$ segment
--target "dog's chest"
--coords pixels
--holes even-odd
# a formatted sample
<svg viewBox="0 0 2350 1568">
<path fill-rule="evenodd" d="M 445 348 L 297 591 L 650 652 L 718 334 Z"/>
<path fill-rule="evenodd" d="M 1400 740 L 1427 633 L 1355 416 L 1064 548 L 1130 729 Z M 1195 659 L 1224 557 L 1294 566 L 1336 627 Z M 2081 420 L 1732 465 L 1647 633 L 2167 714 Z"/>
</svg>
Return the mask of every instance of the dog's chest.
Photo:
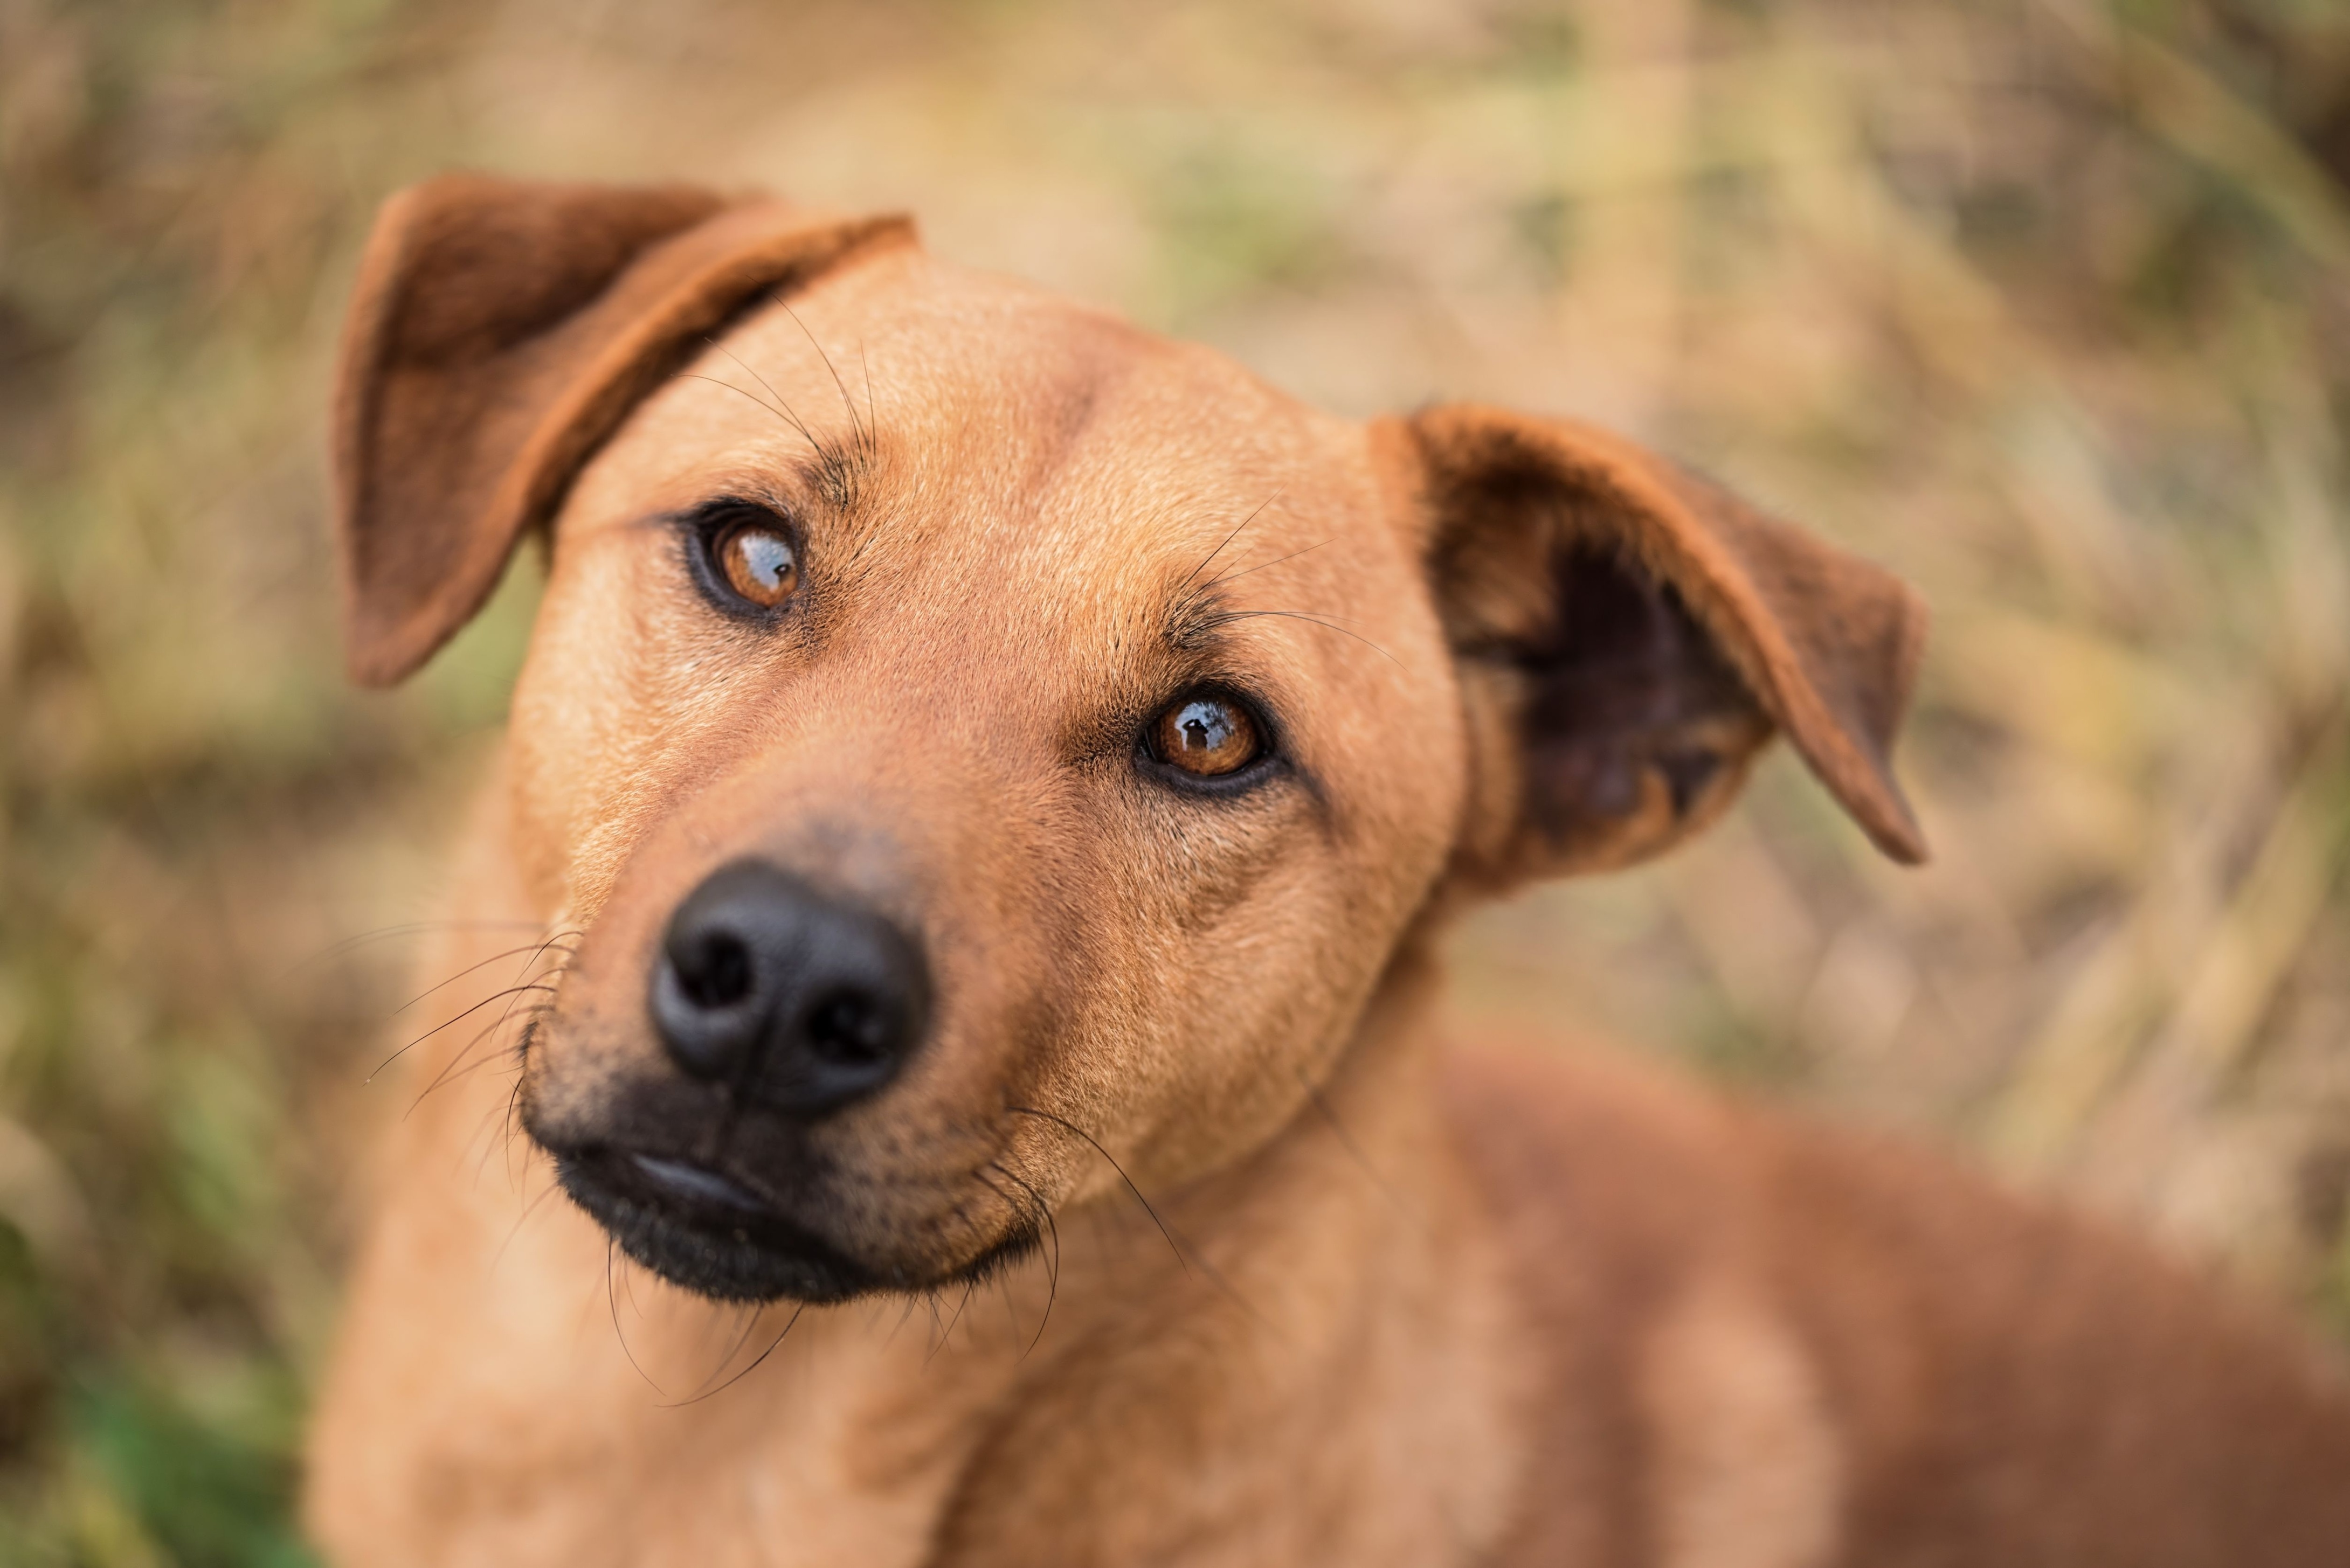
<svg viewBox="0 0 2350 1568">
<path fill-rule="evenodd" d="M 792 1319 L 787 1307 L 744 1318 L 641 1281 L 606 1291 L 603 1241 L 584 1217 L 567 1211 L 537 1220 L 498 1258 L 502 1236 L 485 1228 L 462 1262 L 388 1223 L 365 1268 L 432 1276 L 448 1300 L 401 1323 L 361 1324 L 369 1353 L 329 1411 L 338 1429 L 376 1413 L 388 1417 L 371 1432 L 326 1431 L 336 1546 L 352 1562 L 527 1564 L 632 1563 L 910 1565 L 929 1561 L 938 1517 L 967 1458 L 972 1403 L 990 1395 L 972 1368 L 925 1365 L 921 1329 L 868 1307 L 804 1313 L 752 1377 L 710 1393 L 712 1367 L 746 1366 Z M 455 1321 L 472 1325 L 463 1336 L 425 1330 Z"/>
</svg>

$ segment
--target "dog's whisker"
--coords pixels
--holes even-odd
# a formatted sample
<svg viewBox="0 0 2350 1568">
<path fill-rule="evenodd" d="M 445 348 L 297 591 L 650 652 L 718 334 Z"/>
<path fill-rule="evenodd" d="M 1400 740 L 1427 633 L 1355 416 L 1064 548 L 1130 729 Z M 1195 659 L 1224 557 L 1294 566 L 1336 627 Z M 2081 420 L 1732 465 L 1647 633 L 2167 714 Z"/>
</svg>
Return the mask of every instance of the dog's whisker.
<svg viewBox="0 0 2350 1568">
<path fill-rule="evenodd" d="M 675 1408 L 720 1395 L 753 1373 L 771 1356 L 799 1320 L 806 1308 L 805 1303 L 798 1303 L 774 1340 L 750 1364 L 716 1388 L 676 1404 L 659 1407 L 664 1408 Z"/>
<path fill-rule="evenodd" d="M 1004 1304 L 1013 1343 L 1020 1343 L 1024 1336 L 1024 1332 L 1017 1319 L 1016 1307 L 1011 1291 L 1008 1274 L 999 1272 L 993 1278 L 999 1294 Z"/>
<path fill-rule="evenodd" d="M 503 1053 L 492 1052 L 465 1066 L 466 1060 L 485 1039 L 492 1038 L 510 1023 L 519 1019 L 524 1026 L 512 1053 L 517 1060 L 536 1021 L 553 1012 L 553 1002 L 535 1002 L 517 1011 L 519 990 L 496 1019 L 476 1033 L 450 1058 L 403 1114 L 403 1121 L 437 1088 L 489 1063 L 496 1061 Z M 559 974 L 560 968 L 547 972 L 550 979 Z"/>
<path fill-rule="evenodd" d="M 411 1104 L 402 1119 L 412 1114 L 427 1096 L 445 1083 L 461 1078 L 487 1062 L 497 1060 L 498 1053 L 494 1052 L 470 1066 L 459 1067 L 484 1039 L 492 1037 L 517 1016 L 523 1020 L 523 1028 L 513 1050 L 518 1065 L 536 1022 L 553 1012 L 553 1002 L 537 1002 L 516 1012 L 520 996 L 529 988 L 542 989 L 554 995 L 554 981 L 560 981 L 576 951 L 562 948 L 565 957 L 534 979 L 549 984 L 515 988 L 498 1019 L 453 1054 Z M 536 954 L 521 967 L 525 971 L 556 942 L 552 937 L 537 947 Z"/>
<path fill-rule="evenodd" d="M 490 956 L 467 966 L 443 981 L 413 996 L 392 1011 L 389 1017 L 395 1017 L 447 987 L 491 964 L 516 955 L 542 953 L 568 937 L 583 933 L 561 933 L 536 943 L 527 943 Z"/>
<path fill-rule="evenodd" d="M 749 1341 L 764 1312 L 763 1308 L 754 1305 L 742 1308 L 742 1321 L 740 1328 L 713 1368 L 693 1393 L 680 1404 L 689 1404 L 715 1391 L 712 1387 Z"/>
<path fill-rule="evenodd" d="M 1082 1138 L 1107 1161 L 1158 1228 L 1180 1264 L 1188 1273 L 1190 1267 L 1183 1247 L 1178 1242 L 1174 1232 L 1118 1160 L 1088 1132 L 1065 1118 L 1054 1114 L 1018 1105 L 1006 1106 L 1010 1112 L 1029 1116 L 1055 1124 Z"/>
<path fill-rule="evenodd" d="M 924 1287 L 919 1293 L 918 1299 L 927 1313 L 930 1326 L 922 1365 L 927 1367 L 935 1357 L 943 1342 L 941 1336 L 941 1297 L 938 1289 L 934 1285 Z"/>
<path fill-rule="evenodd" d="M 492 1156 L 504 1151 L 508 1155 L 507 1174 L 510 1184 L 516 1178 L 510 1162 L 515 1130 L 515 1115 L 524 1085 L 523 1059 L 530 1033 L 537 1021 L 536 1017 L 526 1017 L 509 1067 L 515 1080 L 502 1106 L 493 1106 L 484 1113 L 459 1151 L 460 1163 L 470 1155 L 477 1139 L 481 1142 L 481 1154 L 475 1161 L 472 1181 L 477 1186 Z M 500 1063 L 502 1054 L 493 1054 L 484 1059 L 484 1066 Z M 484 1134 L 494 1126 L 500 1129 L 496 1137 L 484 1137 Z"/>
<path fill-rule="evenodd" d="M 1345 1151 L 1387 1199 L 1400 1210 L 1407 1209 L 1402 1198 L 1372 1164 L 1338 1116 L 1320 1086 L 1301 1067 L 1297 1074 L 1306 1092 L 1308 1103 L 1321 1116 Z"/>
<path fill-rule="evenodd" d="M 764 411 L 783 420 L 806 439 L 821 453 L 825 443 L 787 410 L 774 408 L 745 389 L 720 379 L 695 372 L 679 372 L 680 379 L 702 380 L 733 392 L 752 401 Z"/>
<path fill-rule="evenodd" d="M 1052 1113 L 1019 1106 L 1007 1106 L 1007 1110 L 1053 1122 L 1081 1137 L 1108 1161 L 1153 1221 L 1187 1273 L 1195 1261 L 1201 1273 L 1244 1311 L 1270 1328 L 1274 1326 L 1229 1282 L 1196 1246 L 1191 1246 L 1187 1256 L 1186 1242 L 1149 1201 L 1122 1167 L 1095 1137 L 1076 1124 Z"/>
<path fill-rule="evenodd" d="M 497 1143 L 485 1149 L 474 1175 L 477 1183 L 491 1152 L 502 1152 L 506 1156 L 505 1168 L 509 1183 L 514 1180 L 512 1155 L 518 1126 L 517 1114 L 525 1080 L 518 1064 L 514 1085 L 508 1095 L 503 1116 L 503 1136 Z M 526 1054 L 531 1030 L 536 1023 L 527 1023 L 517 1049 L 518 1057 Z"/>
<path fill-rule="evenodd" d="M 1335 542 L 1335 539 L 1326 539 L 1315 545 L 1287 553 L 1272 560 L 1241 569 L 1219 574 L 1202 586 L 1203 591 L 1211 590 L 1222 585 L 1285 563 L 1313 553 Z"/>
<path fill-rule="evenodd" d="M 608 1237 L 607 1247 L 607 1295 L 611 1324 L 618 1342 L 630 1366 L 654 1392 L 666 1397 L 665 1393 L 637 1361 L 628 1343 L 618 1314 L 617 1299 L 613 1280 L 618 1241 Z"/>
<path fill-rule="evenodd" d="M 986 1177 L 982 1170 L 974 1170 L 972 1174 L 990 1189 L 1003 1205 L 1012 1217 L 1015 1227 L 1014 1233 L 1017 1233 L 1017 1229 L 1024 1226 L 1033 1231 L 1033 1222 L 1023 1213 L 1015 1200 Z M 973 1272 L 967 1282 L 972 1285 L 977 1285 L 984 1275 Z M 992 1159 L 987 1165 L 993 1167 L 995 1163 Z"/>
<path fill-rule="evenodd" d="M 493 1106 L 484 1112 L 459 1150 L 457 1163 L 460 1167 L 471 1154 L 477 1140 L 481 1140 L 483 1151 L 481 1160 L 477 1162 L 473 1180 L 477 1184 L 489 1155 L 497 1147 L 496 1140 L 484 1137 L 497 1121 L 496 1108 Z"/>
<path fill-rule="evenodd" d="M 836 386 L 850 422 L 853 437 L 860 445 L 868 440 L 870 433 L 862 423 L 848 389 L 827 350 L 789 303 L 777 295 L 776 302 L 815 348 Z"/>
<path fill-rule="evenodd" d="M 517 973 L 517 980 L 549 951 L 559 955 L 545 975 L 557 974 L 577 959 L 579 950 L 576 944 L 585 940 L 586 931 L 577 928 L 562 928 L 551 932 L 525 961 Z"/>
<path fill-rule="evenodd" d="M 640 1304 L 635 1300 L 633 1287 L 635 1271 L 624 1268 L 621 1272 L 620 1280 L 621 1290 L 629 1298 L 632 1313 L 642 1322 L 645 1315 Z"/>
<path fill-rule="evenodd" d="M 1061 1246 L 1056 1220 L 1051 1208 L 1034 1186 L 998 1160 L 991 1158 L 986 1164 L 1027 1192 L 1035 1204 L 1036 1215 L 1042 1218 L 1052 1243 L 1047 1271 L 1048 1299 L 1035 1335 L 1023 1353 L 1023 1358 L 1034 1351 L 1048 1323 L 1056 1300 L 1061 1262 Z"/>
<path fill-rule="evenodd" d="M 484 998 L 453 1017 L 417 1036 L 395 1051 L 369 1074 L 363 1082 L 371 1083 L 383 1070 L 417 1045 L 493 1002 L 518 993 L 533 991 L 553 992 L 555 987 L 537 984 L 528 984 L 506 989 Z"/>
<path fill-rule="evenodd" d="M 892 1344 L 910 1319 L 919 1303 L 919 1297 L 910 1295 L 905 1298 L 904 1305 L 898 1322 L 893 1327 L 889 1338 Z"/>
<path fill-rule="evenodd" d="M 295 961 L 292 966 L 296 971 L 307 965 L 326 961 L 367 944 L 402 936 L 427 935 L 451 931 L 504 929 L 544 929 L 544 922 L 518 919 L 442 919 L 406 922 L 353 934 Z"/>
<path fill-rule="evenodd" d="M 725 355 L 756 380 L 775 400 L 769 411 L 777 413 L 816 448 L 822 450 L 822 442 L 791 408 L 788 402 L 764 376 L 717 339 L 705 337 L 704 341 Z"/>
<path fill-rule="evenodd" d="M 1285 487 L 1278 488 L 1262 503 L 1243 517 L 1223 538 L 1176 587 L 1179 594 L 1191 587 L 1203 570 L 1215 560 L 1232 541 L 1283 494 Z"/>
<path fill-rule="evenodd" d="M 1408 668 L 1390 652 L 1374 641 L 1328 618 L 1306 612 L 1284 610 L 1222 611 L 1211 620 L 1211 625 L 1229 624 L 1248 619 L 1264 618 L 1290 618 L 1309 622 L 1340 633 L 1362 643 L 1401 669 Z"/>
<path fill-rule="evenodd" d="M 477 1056 L 463 1067 L 443 1073 L 424 1093 L 428 1095 L 435 1088 L 460 1082 L 468 1077 L 501 1065 L 504 1053 L 486 1053 Z M 420 1096 L 417 1104 L 421 1105 L 423 1096 Z M 410 1114 L 417 1107 L 412 1105 Z"/>
<path fill-rule="evenodd" d="M 417 1095 L 402 1116 L 403 1122 L 411 1116 L 436 1089 L 463 1077 L 484 1066 L 494 1064 L 502 1054 L 494 1051 L 480 1054 L 468 1064 L 467 1060 L 484 1042 L 504 1027 L 508 1020 L 503 1015 L 479 1031 L 444 1064 L 430 1083 Z"/>
<path fill-rule="evenodd" d="M 512 1056 L 517 1068 L 531 1032 L 538 1021 L 553 1012 L 553 1002 L 538 1002 L 516 1013 L 514 1002 L 510 1000 L 505 1010 L 451 1056 L 402 1115 L 405 1121 L 434 1090 L 507 1056 Z M 484 1041 L 494 1038 L 510 1023 L 518 1020 L 524 1024 L 511 1051 L 492 1051 L 467 1062 Z"/>
<path fill-rule="evenodd" d="M 461 1166 L 473 1155 L 477 1143 L 480 1148 L 479 1158 L 473 1158 L 473 1184 L 477 1186 L 492 1155 L 511 1147 L 512 1133 L 495 1131 L 504 1117 L 511 1116 L 513 1104 L 520 1093 L 522 1080 L 519 1069 L 507 1069 L 514 1073 L 514 1084 L 504 1106 L 494 1103 L 485 1108 L 457 1151 L 456 1163 Z M 515 1180 L 510 1163 L 507 1171 L 510 1184 Z M 499 1058 L 490 1057 L 484 1065 L 495 1064 Z"/>
</svg>

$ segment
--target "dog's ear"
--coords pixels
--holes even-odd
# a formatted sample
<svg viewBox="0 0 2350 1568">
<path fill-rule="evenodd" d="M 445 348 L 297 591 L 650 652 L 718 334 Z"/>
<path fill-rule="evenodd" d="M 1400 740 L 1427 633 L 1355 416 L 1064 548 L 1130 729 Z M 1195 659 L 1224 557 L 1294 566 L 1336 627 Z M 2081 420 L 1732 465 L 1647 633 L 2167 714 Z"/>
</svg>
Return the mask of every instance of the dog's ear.
<svg viewBox="0 0 2350 1568">
<path fill-rule="evenodd" d="M 398 193 L 380 211 L 362 258 L 340 355 L 333 417 L 338 536 L 351 673 L 366 684 L 392 684 L 417 668 L 482 606 L 522 533 L 551 517 L 576 472 L 639 400 L 740 310 L 873 246 L 910 242 L 910 224 L 897 216 L 847 223 L 817 217 L 766 199 L 734 200 L 688 187 L 632 188 L 534 183 L 463 174 L 442 177 Z"/>
<path fill-rule="evenodd" d="M 1907 864 L 1924 859 L 1925 842 L 1890 768 L 1889 753 L 1921 652 L 1926 616 L 1917 597 L 1886 572 L 1830 547 L 1622 439 L 1588 426 L 1468 406 L 1445 406 L 1385 426 L 1381 444 L 1400 464 L 1422 558 L 1458 660 L 1474 748 L 1472 797 L 1453 872 L 1461 881 L 1490 888 L 1534 876 L 1616 867 L 1655 855 L 1712 819 L 1735 794 L 1754 753 L 1774 731 L 1784 731 L 1814 774 L 1886 854 Z"/>
</svg>

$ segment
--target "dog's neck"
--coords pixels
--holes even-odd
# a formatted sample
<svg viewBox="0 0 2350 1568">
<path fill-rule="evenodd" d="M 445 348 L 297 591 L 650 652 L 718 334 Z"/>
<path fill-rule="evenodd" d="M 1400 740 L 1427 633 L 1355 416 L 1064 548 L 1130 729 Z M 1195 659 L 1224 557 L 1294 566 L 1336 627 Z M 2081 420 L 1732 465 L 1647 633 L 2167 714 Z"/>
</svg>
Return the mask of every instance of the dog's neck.
<svg viewBox="0 0 2350 1568">
<path fill-rule="evenodd" d="M 1440 1562 L 1496 1521 L 1509 1477 L 1495 1462 L 1507 1325 L 1484 1321 L 1506 1293 L 1469 1277 L 1498 1266 L 1488 1238 L 1463 1227 L 1458 1169 L 1440 1107 L 1430 1029 L 1434 969 L 1417 943 L 1391 969 L 1333 1076 L 1276 1138 L 1238 1165 L 1170 1194 L 1118 1194 L 1057 1221 L 1066 1243 L 1051 1329 L 1010 1380 L 962 1473 L 942 1530 L 943 1561 L 993 1561 L 984 1547 L 1040 1511 L 1102 1532 L 1083 1561 L 1144 1561 L 1179 1519 L 1207 1540 L 1228 1536 L 1246 1561 Z M 1042 1306 L 1034 1270 L 1011 1299 Z M 1395 1496 L 1396 1476 L 1416 1477 L 1419 1499 Z M 1349 1540 L 1348 1532 L 1376 1520 L 1378 1539 Z"/>
<path fill-rule="evenodd" d="M 555 1197 L 524 1219 L 505 1181 L 473 1178 L 483 1127 L 507 1091 L 484 1073 L 434 1096 L 404 1131 L 400 1169 L 452 1172 L 447 1190 L 421 1182 L 396 1192 L 370 1268 L 443 1269 L 453 1299 L 431 1319 L 474 1325 L 463 1343 L 419 1345 L 417 1375 L 435 1378 L 473 1443 L 464 1493 L 484 1513 L 567 1513 L 585 1551 L 619 1501 L 581 1495 L 567 1478 L 614 1465 L 675 1502 L 678 1541 L 722 1562 L 746 1539 L 799 1542 L 808 1561 L 985 1563 L 1033 1535 L 1040 1513 L 1099 1536 L 1077 1560 L 1140 1561 L 1181 1529 L 1249 1561 L 1437 1562 L 1493 1529 L 1509 1487 L 1503 1375 L 1513 1330 L 1489 1320 L 1509 1294 L 1476 1276 L 1500 1267 L 1492 1240 L 1476 1227 L 1440 1104 L 1430 1029 L 1435 969 L 1419 939 L 1399 952 L 1329 1078 L 1281 1133 L 1243 1160 L 1175 1191 L 1138 1193 L 1123 1186 L 1059 1216 L 1045 1250 L 983 1285 L 931 1299 L 743 1314 L 668 1288 L 614 1260 L 602 1232 Z M 475 922 L 526 913 L 505 844 L 477 853 L 465 916 Z M 468 1265 L 448 1268 L 442 1227 L 452 1206 L 469 1214 Z M 713 1394 L 708 1390 L 772 1344 L 763 1366 Z M 535 1171 L 520 1197 L 540 1196 L 546 1177 Z"/>
</svg>

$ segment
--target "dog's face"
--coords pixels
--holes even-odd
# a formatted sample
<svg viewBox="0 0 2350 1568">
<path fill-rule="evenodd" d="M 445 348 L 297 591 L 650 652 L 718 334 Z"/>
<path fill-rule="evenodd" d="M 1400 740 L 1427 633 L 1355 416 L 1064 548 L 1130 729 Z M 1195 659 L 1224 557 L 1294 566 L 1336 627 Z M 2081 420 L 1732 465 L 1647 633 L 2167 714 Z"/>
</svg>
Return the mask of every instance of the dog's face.
<svg viewBox="0 0 2350 1568">
<path fill-rule="evenodd" d="M 703 1283 L 753 1294 L 929 1281 L 1027 1237 L 1040 1205 L 1116 1176 L 1083 1137 L 1096 1138 L 1152 1190 L 1262 1142 L 1319 1077 L 1444 858 L 1461 795 L 1461 717 L 1435 614 L 1371 479 L 1361 432 L 1282 400 L 1218 358 L 897 249 L 750 317 L 647 402 L 582 475 L 556 526 L 550 580 L 512 725 L 518 844 L 545 904 L 584 932 L 555 1011 L 534 1033 L 524 1095 L 533 1134 L 572 1163 L 572 1190 L 603 1215 L 636 1213 L 650 1157 L 715 1172 L 821 1241 L 821 1266 L 721 1248 Z M 660 1240 L 642 1241 L 646 1261 L 696 1277 Z"/>
<path fill-rule="evenodd" d="M 396 676 L 463 618 L 524 526 L 552 528 L 551 573 L 510 730 L 514 844 L 530 890 L 577 948 L 525 1046 L 522 1107 L 573 1194 L 637 1260 L 718 1297 L 827 1299 L 969 1278 L 1034 1242 L 1046 1214 L 1124 1179 L 1158 1189 L 1229 1165 L 1274 1135 L 1332 1069 L 1398 948 L 1440 892 L 1643 857 L 1717 812 L 1775 723 L 1888 848 L 1915 847 L 1882 759 L 1915 641 L 1906 600 L 1884 581 L 1596 433 L 1461 410 L 1367 430 L 1301 408 L 1224 360 L 1039 294 L 932 263 L 894 229 L 819 224 L 686 193 L 553 190 L 466 182 L 424 188 L 387 217 L 372 249 L 344 375 L 345 526 L 362 672 Z"/>
</svg>

